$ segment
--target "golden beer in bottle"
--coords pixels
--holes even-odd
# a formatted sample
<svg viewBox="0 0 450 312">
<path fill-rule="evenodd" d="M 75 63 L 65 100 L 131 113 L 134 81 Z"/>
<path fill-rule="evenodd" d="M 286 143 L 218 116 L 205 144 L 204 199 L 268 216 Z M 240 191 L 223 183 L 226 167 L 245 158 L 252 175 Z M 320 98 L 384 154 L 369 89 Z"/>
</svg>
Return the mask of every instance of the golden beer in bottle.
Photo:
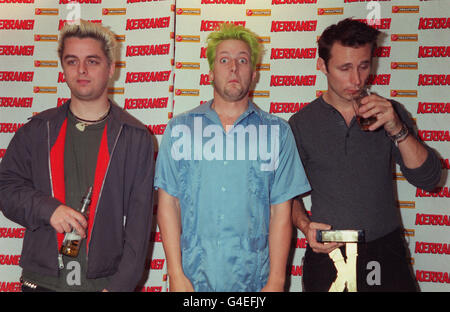
<svg viewBox="0 0 450 312">
<path fill-rule="evenodd" d="M 77 257 L 81 246 L 82 238 L 74 228 L 71 232 L 66 233 L 61 248 L 60 253 L 67 256 L 73 257 Z M 81 207 L 79 212 L 84 215 L 84 216 L 88 221 L 89 211 L 89 206 L 91 201 L 92 191 L 93 187 L 89 187 L 87 194 L 83 198 L 81 202 Z"/>
</svg>

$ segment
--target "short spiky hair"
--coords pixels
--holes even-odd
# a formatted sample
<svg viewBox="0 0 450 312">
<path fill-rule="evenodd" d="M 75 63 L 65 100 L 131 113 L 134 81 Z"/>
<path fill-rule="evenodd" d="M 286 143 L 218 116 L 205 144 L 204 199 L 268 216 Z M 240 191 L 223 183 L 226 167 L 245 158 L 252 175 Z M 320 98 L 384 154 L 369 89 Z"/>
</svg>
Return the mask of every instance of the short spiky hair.
<svg viewBox="0 0 450 312">
<path fill-rule="evenodd" d="M 326 65 L 327 65 L 331 55 L 331 49 L 334 43 L 337 42 L 346 47 L 358 47 L 369 43 L 372 47 L 372 52 L 376 49 L 377 45 L 376 41 L 380 32 L 372 27 L 360 21 L 348 18 L 326 28 L 318 40 L 318 50 L 319 56 L 324 60 Z"/>
<path fill-rule="evenodd" d="M 251 53 L 251 59 L 253 70 L 255 70 L 258 61 L 261 56 L 262 52 L 262 47 L 258 40 L 257 35 L 250 31 L 250 30 L 239 25 L 235 25 L 231 23 L 223 23 L 218 31 L 210 33 L 207 39 L 208 44 L 206 53 L 210 69 L 210 70 L 214 70 L 214 63 L 216 55 L 216 49 L 219 44 L 223 41 L 228 40 L 240 40 L 245 42 L 249 46 Z"/>
<path fill-rule="evenodd" d="M 63 55 L 65 43 L 65 39 L 72 37 L 81 38 L 79 39 L 87 38 L 91 38 L 100 41 L 102 44 L 103 51 L 106 56 L 108 60 L 109 64 L 115 62 L 115 56 L 117 44 L 114 33 L 105 27 L 97 23 L 92 23 L 84 20 L 80 20 L 79 23 L 70 24 L 66 24 L 61 30 L 60 35 L 58 46 L 58 55 L 61 61 Z"/>
</svg>

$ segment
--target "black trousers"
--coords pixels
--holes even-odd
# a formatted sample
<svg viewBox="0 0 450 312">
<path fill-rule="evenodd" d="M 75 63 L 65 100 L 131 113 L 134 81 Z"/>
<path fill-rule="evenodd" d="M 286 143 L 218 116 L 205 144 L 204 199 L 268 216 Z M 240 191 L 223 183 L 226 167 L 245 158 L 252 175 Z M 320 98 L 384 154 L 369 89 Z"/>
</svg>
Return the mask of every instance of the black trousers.
<svg viewBox="0 0 450 312">
<path fill-rule="evenodd" d="M 411 292 L 420 291 L 414 276 L 409 260 L 409 251 L 406 246 L 403 234 L 401 228 L 397 230 L 383 237 L 368 243 L 358 243 L 357 273 L 357 290 L 364 292 L 373 292 L 377 291 L 390 292 Z M 327 292 L 337 276 L 337 272 L 333 262 L 328 254 L 317 253 L 313 252 L 311 248 L 307 246 L 304 259 L 303 268 L 303 291 L 310 292 Z M 345 247 L 341 247 L 341 252 L 345 259 Z"/>
</svg>

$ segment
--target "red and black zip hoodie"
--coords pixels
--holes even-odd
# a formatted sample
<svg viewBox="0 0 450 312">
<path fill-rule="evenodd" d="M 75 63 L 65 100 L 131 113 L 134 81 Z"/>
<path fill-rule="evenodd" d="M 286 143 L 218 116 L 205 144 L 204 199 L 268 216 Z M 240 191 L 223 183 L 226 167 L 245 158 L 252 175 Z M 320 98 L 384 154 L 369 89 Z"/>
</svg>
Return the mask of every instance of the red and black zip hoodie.
<svg viewBox="0 0 450 312">
<path fill-rule="evenodd" d="M 93 194 L 90 209 L 87 243 L 87 278 L 111 277 L 111 282 L 107 289 L 111 291 L 133 291 L 141 277 L 144 268 L 152 222 L 152 209 L 154 165 L 154 149 L 153 140 L 148 130 L 143 124 L 116 105 L 112 104 L 111 115 L 107 121 L 100 146 L 95 175 Z M 26 229 L 20 263 L 21 267 L 34 272 L 55 276 L 59 275 L 58 255 L 64 234 L 58 234 L 49 223 L 50 217 L 58 206 L 65 203 L 64 168 L 64 149 L 69 101 L 60 107 L 47 110 L 35 116 L 15 133 L 0 164 L 0 209 L 7 218 L 25 227 Z"/>
</svg>

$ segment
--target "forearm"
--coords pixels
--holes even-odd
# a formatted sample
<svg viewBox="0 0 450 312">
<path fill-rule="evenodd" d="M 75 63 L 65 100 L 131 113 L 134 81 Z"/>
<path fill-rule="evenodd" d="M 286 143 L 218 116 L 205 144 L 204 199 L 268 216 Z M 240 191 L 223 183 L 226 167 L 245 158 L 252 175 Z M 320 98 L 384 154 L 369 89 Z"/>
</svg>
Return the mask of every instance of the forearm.
<svg viewBox="0 0 450 312">
<path fill-rule="evenodd" d="M 291 207 L 292 201 L 290 200 L 280 204 L 271 206 L 271 216 L 269 232 L 269 244 L 270 266 L 270 271 L 268 283 L 273 287 L 273 290 L 283 291 L 285 281 L 287 260 L 289 253 L 292 236 Z"/>
<path fill-rule="evenodd" d="M 293 200 L 292 209 L 292 220 L 294 225 L 301 231 L 306 235 L 309 225 L 311 222 L 308 216 L 302 200 L 300 197 L 299 199 L 295 199 Z"/>
<path fill-rule="evenodd" d="M 427 159 L 428 153 L 427 149 L 410 133 L 404 140 L 398 143 L 398 147 L 404 164 L 407 168 L 412 169 L 419 168 L 425 161 Z"/>
<path fill-rule="evenodd" d="M 179 205 L 177 199 L 170 195 L 162 189 L 159 189 L 158 194 L 158 209 L 157 220 L 162 239 L 163 246 L 166 257 L 168 274 L 170 277 L 179 275 L 183 273 L 182 266 L 181 247 L 180 243 L 181 231 L 181 218 Z"/>
</svg>

